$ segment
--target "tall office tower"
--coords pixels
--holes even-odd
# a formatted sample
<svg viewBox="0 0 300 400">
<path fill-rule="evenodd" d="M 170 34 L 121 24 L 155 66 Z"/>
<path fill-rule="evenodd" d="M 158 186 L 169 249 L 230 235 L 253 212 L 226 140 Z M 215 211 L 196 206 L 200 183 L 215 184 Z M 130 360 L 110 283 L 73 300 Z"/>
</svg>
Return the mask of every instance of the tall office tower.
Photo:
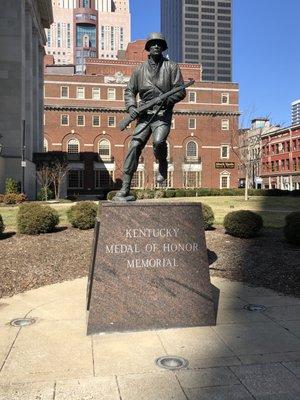
<svg viewBox="0 0 300 400">
<path fill-rule="evenodd" d="M 169 57 L 177 62 L 194 63 L 200 63 L 203 67 L 203 80 L 225 82 L 231 81 L 232 77 L 232 15 L 231 0 L 225 0 L 221 1 L 215 0 L 161 0 L 161 31 L 166 37 L 169 46 L 168 53 Z"/>
<path fill-rule="evenodd" d="M 46 54 L 53 55 L 56 64 L 67 64 L 72 63 L 76 64 L 77 73 L 83 71 L 84 61 L 85 57 L 94 57 L 116 59 L 119 50 L 125 50 L 131 39 L 131 20 L 129 8 L 129 0 L 52 0 L 54 19 L 54 23 L 51 28 L 46 30 L 47 39 Z"/>
<path fill-rule="evenodd" d="M 113 59 L 117 58 L 118 50 L 125 50 L 131 39 L 131 17 L 129 9 L 129 0 L 96 0 L 96 7 L 99 13 L 99 58 L 108 58 Z"/>
<path fill-rule="evenodd" d="M 292 125 L 296 125 L 300 124 L 300 99 L 293 102 L 292 103 Z"/>
</svg>

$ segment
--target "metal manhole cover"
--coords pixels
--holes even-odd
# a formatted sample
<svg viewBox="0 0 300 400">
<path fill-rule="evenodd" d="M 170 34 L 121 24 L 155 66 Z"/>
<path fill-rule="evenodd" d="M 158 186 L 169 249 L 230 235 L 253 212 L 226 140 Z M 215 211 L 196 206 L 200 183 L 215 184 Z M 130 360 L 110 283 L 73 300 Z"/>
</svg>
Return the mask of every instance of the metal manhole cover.
<svg viewBox="0 0 300 400">
<path fill-rule="evenodd" d="M 16 318 L 18 319 L 13 319 L 10 323 L 10 325 L 17 327 L 22 327 L 34 324 L 36 321 L 35 319 L 31 318 Z"/>
<path fill-rule="evenodd" d="M 245 309 L 249 311 L 265 311 L 266 309 L 267 308 L 263 305 L 257 304 L 249 304 L 245 306 L 244 305 L 244 309 Z"/>
<path fill-rule="evenodd" d="M 155 362 L 158 367 L 171 370 L 177 370 L 185 368 L 187 368 L 188 364 L 188 361 L 183 358 L 175 356 L 165 356 L 158 358 Z"/>
</svg>

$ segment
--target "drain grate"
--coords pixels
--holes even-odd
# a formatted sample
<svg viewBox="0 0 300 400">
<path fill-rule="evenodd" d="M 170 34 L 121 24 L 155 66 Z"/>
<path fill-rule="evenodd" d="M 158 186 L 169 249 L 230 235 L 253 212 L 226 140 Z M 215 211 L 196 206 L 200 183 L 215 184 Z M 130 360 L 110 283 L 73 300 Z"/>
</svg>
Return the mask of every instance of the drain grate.
<svg viewBox="0 0 300 400">
<path fill-rule="evenodd" d="M 244 305 L 244 309 L 245 309 L 249 311 L 265 311 L 266 309 L 267 308 L 263 305 L 257 304 L 249 304 L 245 306 Z"/>
<path fill-rule="evenodd" d="M 13 319 L 10 323 L 11 326 L 20 327 L 28 326 L 33 324 L 37 321 L 35 319 L 31 318 L 16 318 L 18 319 Z"/>
<path fill-rule="evenodd" d="M 171 370 L 177 370 L 185 368 L 187 368 L 188 364 L 188 361 L 185 359 L 181 357 L 173 356 L 164 356 L 159 358 L 155 360 L 155 362 L 158 367 Z"/>
</svg>

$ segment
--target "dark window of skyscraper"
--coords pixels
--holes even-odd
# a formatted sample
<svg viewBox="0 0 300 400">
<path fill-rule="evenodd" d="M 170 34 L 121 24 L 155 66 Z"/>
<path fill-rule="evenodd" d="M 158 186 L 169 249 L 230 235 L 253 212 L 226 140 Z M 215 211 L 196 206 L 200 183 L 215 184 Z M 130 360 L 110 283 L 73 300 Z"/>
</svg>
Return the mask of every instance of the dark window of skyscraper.
<svg viewBox="0 0 300 400">
<path fill-rule="evenodd" d="M 220 76 L 218 76 L 217 79 L 217 81 L 222 82 L 229 82 L 231 81 L 230 77 Z"/>
<path fill-rule="evenodd" d="M 185 11 L 196 12 L 198 12 L 199 8 L 198 10 L 198 7 L 187 7 L 186 6 Z"/>
<path fill-rule="evenodd" d="M 231 31 L 229 30 L 222 29 L 218 29 L 218 34 L 226 34 L 230 35 L 231 33 Z"/>
<path fill-rule="evenodd" d="M 230 64 L 226 63 L 218 63 L 218 68 L 230 68 Z"/>
<path fill-rule="evenodd" d="M 215 26 L 215 23 L 213 22 L 207 21 L 203 21 L 202 24 L 202 26 Z"/>
<path fill-rule="evenodd" d="M 197 32 L 200 30 L 196 27 L 185 27 L 185 31 L 188 32 Z"/>
<path fill-rule="evenodd" d="M 188 45 L 193 46 L 198 46 L 198 42 L 196 41 L 190 41 L 186 40 L 185 43 L 186 46 L 190 46 Z"/>
<path fill-rule="evenodd" d="M 196 34 L 186 34 L 185 37 L 187 39 L 198 39 L 198 35 Z"/>
<path fill-rule="evenodd" d="M 85 8 L 89 8 L 90 6 L 90 0 L 82 0 L 82 7 Z"/>
<path fill-rule="evenodd" d="M 229 43 L 225 43 L 219 42 L 218 45 L 218 47 L 229 48 L 231 47 L 231 44 Z"/>
<path fill-rule="evenodd" d="M 219 56 L 218 59 L 218 61 L 231 61 L 231 57 L 225 56 Z"/>
<path fill-rule="evenodd" d="M 186 13 L 185 16 L 185 18 L 198 19 L 198 17 L 199 19 L 198 14 Z"/>
<path fill-rule="evenodd" d="M 215 43 L 213 42 L 201 42 L 201 45 L 204 47 L 214 47 L 215 45 Z"/>
<path fill-rule="evenodd" d="M 188 47 L 186 48 L 186 52 L 193 53 L 198 53 L 198 48 L 194 48 Z"/>
<path fill-rule="evenodd" d="M 231 14 L 231 10 L 227 9 L 218 9 L 218 13 L 223 14 Z"/>
<path fill-rule="evenodd" d="M 205 33 L 215 33 L 215 29 L 213 28 L 204 28 L 200 30 L 202 31 L 200 32 Z"/>
<path fill-rule="evenodd" d="M 214 6 L 215 4 L 215 2 L 213 1 L 202 1 L 202 5 L 207 6 Z"/>
<path fill-rule="evenodd" d="M 229 36 L 218 36 L 218 40 L 225 41 L 231 41 L 231 37 Z"/>
<path fill-rule="evenodd" d="M 199 4 L 198 0 L 185 0 L 185 4 L 191 4 L 198 5 Z"/>
<path fill-rule="evenodd" d="M 208 15 L 206 15 L 205 13 L 203 16 L 202 14 L 202 19 L 212 19 L 210 20 L 215 19 L 215 15 L 206 14 Z"/>
<path fill-rule="evenodd" d="M 199 57 L 198 54 L 186 54 L 186 58 L 189 59 L 187 58 L 194 60 L 198 60 Z"/>
<path fill-rule="evenodd" d="M 215 37 L 211 35 L 202 35 L 202 39 L 205 40 L 210 40 L 214 41 L 215 39 Z"/>
<path fill-rule="evenodd" d="M 231 54 L 231 51 L 230 50 L 226 50 L 218 49 L 218 54 L 222 54 L 229 55 Z"/>
<path fill-rule="evenodd" d="M 213 62 L 202 62 L 202 66 L 205 68 L 214 67 L 215 65 L 215 63 Z"/>
<path fill-rule="evenodd" d="M 226 22 L 221 23 L 223 22 L 218 22 L 218 27 L 229 28 L 231 28 L 231 24 L 229 23 L 224 23 Z"/>
<path fill-rule="evenodd" d="M 202 13 L 215 13 L 215 9 L 211 8 L 201 8 Z"/>
<path fill-rule="evenodd" d="M 230 74 L 230 70 L 228 70 L 218 69 L 218 74 L 226 75 Z"/>
<path fill-rule="evenodd" d="M 214 69 L 205 69 L 204 68 L 203 73 L 208 74 L 214 74 L 215 70 L 214 72 Z"/>
<path fill-rule="evenodd" d="M 206 54 L 214 54 L 215 50 L 210 48 L 202 48 L 201 51 L 201 53 Z"/>
<path fill-rule="evenodd" d="M 192 20 L 187 20 L 185 21 L 186 25 L 198 25 L 199 21 L 197 19 L 196 21 Z"/>
<path fill-rule="evenodd" d="M 203 55 L 202 58 L 203 61 L 207 60 L 208 61 L 213 61 L 215 59 L 214 55 Z"/>
<path fill-rule="evenodd" d="M 218 1 L 218 6 L 221 7 L 226 7 L 230 8 L 231 7 L 231 3 L 219 2 Z"/>
<path fill-rule="evenodd" d="M 231 21 L 231 17 L 230 16 L 226 16 L 218 15 L 218 20 L 221 21 Z"/>
</svg>

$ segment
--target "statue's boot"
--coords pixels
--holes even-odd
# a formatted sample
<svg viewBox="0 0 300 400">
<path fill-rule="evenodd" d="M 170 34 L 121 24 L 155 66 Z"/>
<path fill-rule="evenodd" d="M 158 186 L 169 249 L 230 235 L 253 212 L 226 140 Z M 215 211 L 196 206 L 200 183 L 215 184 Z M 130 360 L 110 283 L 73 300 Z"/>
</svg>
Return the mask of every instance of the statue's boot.
<svg viewBox="0 0 300 400">
<path fill-rule="evenodd" d="M 123 177 L 123 181 L 121 189 L 117 192 L 115 197 L 126 197 L 128 196 L 130 192 L 130 188 L 132 177 L 132 175 L 126 174 L 124 174 Z"/>
<path fill-rule="evenodd" d="M 159 165 L 158 172 L 156 177 L 156 181 L 159 183 L 163 183 L 167 178 L 168 165 L 168 161 L 166 159 L 164 160 L 159 160 Z"/>
</svg>

